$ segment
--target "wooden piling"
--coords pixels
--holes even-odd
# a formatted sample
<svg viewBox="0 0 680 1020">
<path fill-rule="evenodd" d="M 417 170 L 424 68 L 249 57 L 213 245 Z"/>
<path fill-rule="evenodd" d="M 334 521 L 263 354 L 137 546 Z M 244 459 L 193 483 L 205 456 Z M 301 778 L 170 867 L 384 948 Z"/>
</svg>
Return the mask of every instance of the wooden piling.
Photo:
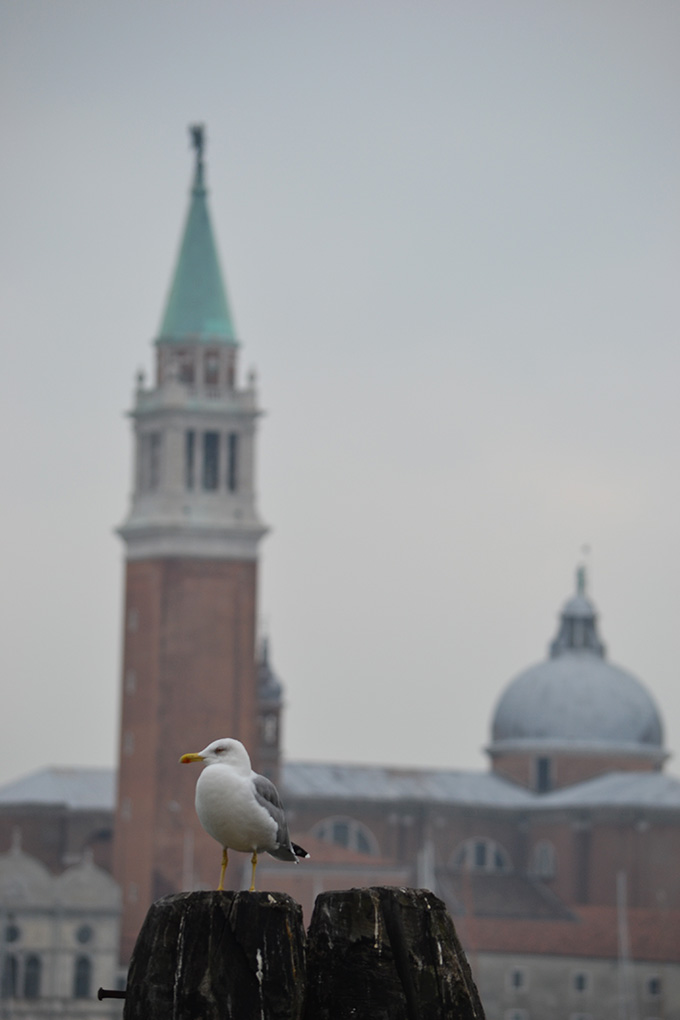
<svg viewBox="0 0 680 1020">
<path fill-rule="evenodd" d="M 123 1020 L 301 1020 L 304 989 L 304 933 L 301 907 L 290 897 L 282 893 L 218 891 L 183 893 L 162 898 L 151 906 L 133 951 L 128 978 Z"/>
<path fill-rule="evenodd" d="M 307 983 L 305 1020 L 418 1020 L 483 1020 L 484 1013 L 467 961 L 444 903 L 428 890 L 373 887 L 320 894 L 316 901 L 307 941 Z"/>
<path fill-rule="evenodd" d="M 484 1014 L 470 970 L 444 904 L 428 890 L 377 887 L 324 893 L 317 898 L 305 948 L 301 906 L 285 894 L 262 892 L 194 892 L 165 897 L 151 906 L 135 946 L 128 975 L 124 1020 L 379 1020 L 483 1020 Z"/>
</svg>

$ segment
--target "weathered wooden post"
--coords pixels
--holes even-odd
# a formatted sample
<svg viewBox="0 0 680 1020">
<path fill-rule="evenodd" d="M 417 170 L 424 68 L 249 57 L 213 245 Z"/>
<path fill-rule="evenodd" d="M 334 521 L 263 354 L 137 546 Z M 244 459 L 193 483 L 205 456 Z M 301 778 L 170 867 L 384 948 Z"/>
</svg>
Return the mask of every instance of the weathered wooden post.
<svg viewBox="0 0 680 1020">
<path fill-rule="evenodd" d="M 306 958 L 301 906 L 284 893 L 194 892 L 165 897 L 151 906 L 135 946 L 127 982 L 124 1020 L 396 1020 L 483 1020 L 484 1014 L 470 970 L 444 904 L 428 890 L 376 887 L 324 893 L 317 898 L 307 939 Z"/>
<path fill-rule="evenodd" d="M 321 894 L 316 901 L 307 941 L 307 982 L 305 1020 L 452 1020 L 483 1020 L 484 1013 L 467 961 L 444 903 L 427 890 L 374 887 Z"/>
<path fill-rule="evenodd" d="M 182 893 L 166 897 L 152 904 L 136 942 L 128 975 L 124 1020 L 301 1020 L 304 991 L 304 935 L 301 906 L 284 893 L 214 892 Z"/>
</svg>

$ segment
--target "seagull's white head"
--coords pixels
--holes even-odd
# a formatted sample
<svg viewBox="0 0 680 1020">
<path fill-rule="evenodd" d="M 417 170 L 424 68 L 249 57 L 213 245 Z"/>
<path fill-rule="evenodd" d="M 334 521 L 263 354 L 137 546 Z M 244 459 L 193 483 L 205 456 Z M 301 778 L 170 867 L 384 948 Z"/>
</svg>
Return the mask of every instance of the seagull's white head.
<svg viewBox="0 0 680 1020">
<path fill-rule="evenodd" d="M 180 763 L 202 762 L 206 765 L 224 765 L 239 771 L 249 773 L 251 769 L 251 762 L 245 746 L 239 741 L 233 738 L 222 738 L 214 741 L 200 752 L 184 754 L 180 759 Z"/>
</svg>

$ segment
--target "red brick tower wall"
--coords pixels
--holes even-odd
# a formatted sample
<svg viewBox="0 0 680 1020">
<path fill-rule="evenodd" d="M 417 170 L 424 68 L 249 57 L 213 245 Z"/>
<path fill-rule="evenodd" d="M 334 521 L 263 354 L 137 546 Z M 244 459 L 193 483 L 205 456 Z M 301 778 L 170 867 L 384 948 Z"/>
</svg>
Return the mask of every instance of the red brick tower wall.
<svg viewBox="0 0 680 1020">
<path fill-rule="evenodd" d="M 194 790 L 200 767 L 178 765 L 180 754 L 199 750 L 218 737 L 235 736 L 253 751 L 257 744 L 257 727 L 255 670 L 256 562 L 198 559 L 129 560 L 126 577 L 119 788 L 115 828 L 114 873 L 123 893 L 123 923 L 121 955 L 127 961 L 150 902 L 160 896 L 186 888 L 217 887 L 220 861 L 220 847 L 202 831 L 194 811 Z M 232 868 L 232 882 L 241 880 Z"/>
</svg>

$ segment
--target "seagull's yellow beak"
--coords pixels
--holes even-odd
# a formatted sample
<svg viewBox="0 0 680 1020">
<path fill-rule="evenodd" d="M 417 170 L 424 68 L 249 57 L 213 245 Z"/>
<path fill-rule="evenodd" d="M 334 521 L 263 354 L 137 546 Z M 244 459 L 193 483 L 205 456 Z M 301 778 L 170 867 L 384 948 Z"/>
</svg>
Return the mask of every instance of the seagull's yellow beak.
<svg viewBox="0 0 680 1020">
<path fill-rule="evenodd" d="M 200 762 L 204 760 L 203 756 L 198 753 L 188 753 L 181 756 L 178 763 L 187 763 Z"/>
</svg>

